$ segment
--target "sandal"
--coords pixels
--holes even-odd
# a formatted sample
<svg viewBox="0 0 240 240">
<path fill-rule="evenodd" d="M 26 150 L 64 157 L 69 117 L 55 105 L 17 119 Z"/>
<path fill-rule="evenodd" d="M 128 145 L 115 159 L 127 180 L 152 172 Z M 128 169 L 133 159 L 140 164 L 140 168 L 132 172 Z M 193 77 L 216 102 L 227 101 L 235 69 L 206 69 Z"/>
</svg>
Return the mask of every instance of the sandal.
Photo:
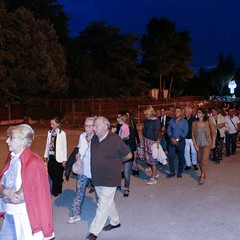
<svg viewBox="0 0 240 240">
<path fill-rule="evenodd" d="M 89 191 L 89 193 L 91 193 L 95 192 L 95 189 L 93 185 Z"/>
<path fill-rule="evenodd" d="M 128 197 L 130 192 L 129 190 L 125 190 L 123 196 L 124 197 Z"/>
</svg>

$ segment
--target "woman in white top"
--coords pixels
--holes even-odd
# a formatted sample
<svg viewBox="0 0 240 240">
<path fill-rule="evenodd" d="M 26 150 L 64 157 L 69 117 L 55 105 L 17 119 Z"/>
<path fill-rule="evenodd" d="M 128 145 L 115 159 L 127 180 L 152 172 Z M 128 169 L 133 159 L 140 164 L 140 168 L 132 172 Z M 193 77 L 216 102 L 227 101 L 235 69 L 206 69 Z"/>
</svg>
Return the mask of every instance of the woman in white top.
<svg viewBox="0 0 240 240">
<path fill-rule="evenodd" d="M 66 135 L 65 131 L 62 130 L 60 119 L 57 116 L 50 120 L 51 129 L 48 132 L 45 151 L 44 157 L 47 162 L 49 175 L 52 181 L 52 186 L 51 193 L 52 191 L 52 196 L 56 197 L 60 194 L 62 193 L 63 174 L 67 159 L 67 144 Z"/>
<path fill-rule="evenodd" d="M 88 117 L 90 118 L 86 118 L 84 126 L 85 132 L 80 135 L 78 147 L 79 147 L 79 152 L 76 156 L 76 159 L 81 157 L 84 163 L 84 171 L 83 175 L 77 175 L 76 188 L 76 193 L 72 206 L 72 213 L 67 222 L 70 223 L 74 223 L 80 221 L 81 219 L 80 215 L 81 215 L 83 201 L 85 196 L 85 192 L 87 187 L 89 184 L 91 178 L 90 157 L 90 146 L 91 140 L 94 135 L 93 127 L 93 123 L 95 119 L 95 117 Z"/>
</svg>

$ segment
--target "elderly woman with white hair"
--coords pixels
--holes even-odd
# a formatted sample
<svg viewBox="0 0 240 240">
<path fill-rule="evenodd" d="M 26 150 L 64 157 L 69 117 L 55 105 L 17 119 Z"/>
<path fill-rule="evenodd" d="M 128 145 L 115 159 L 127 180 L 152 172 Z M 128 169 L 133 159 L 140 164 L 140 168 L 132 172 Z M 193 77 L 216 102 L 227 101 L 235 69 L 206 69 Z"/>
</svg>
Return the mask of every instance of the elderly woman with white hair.
<svg viewBox="0 0 240 240">
<path fill-rule="evenodd" d="M 1 211 L 5 212 L 4 219 L 0 235 L 0 239 L 9 240 L 17 239 L 20 240 L 35 240 L 52 239 L 54 236 L 52 211 L 52 207 L 48 177 L 44 162 L 41 158 L 30 150 L 30 147 L 34 138 L 34 131 L 29 125 L 25 124 L 14 126 L 10 126 L 7 130 L 7 138 L 6 142 L 9 149 L 9 154 L 5 165 L 0 173 L 0 198 L 2 205 Z"/>
</svg>

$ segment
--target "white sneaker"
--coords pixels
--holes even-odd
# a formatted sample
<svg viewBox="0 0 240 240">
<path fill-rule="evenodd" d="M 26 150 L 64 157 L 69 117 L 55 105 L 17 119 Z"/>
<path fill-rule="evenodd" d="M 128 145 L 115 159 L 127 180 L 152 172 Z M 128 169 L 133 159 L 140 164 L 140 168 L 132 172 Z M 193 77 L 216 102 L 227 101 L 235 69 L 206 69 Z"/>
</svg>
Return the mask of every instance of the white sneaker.
<svg viewBox="0 0 240 240">
<path fill-rule="evenodd" d="M 79 216 L 74 216 L 72 217 L 68 217 L 70 218 L 66 221 L 69 223 L 71 223 L 69 224 L 75 223 L 81 220 L 81 217 Z"/>
<path fill-rule="evenodd" d="M 155 176 L 155 179 L 160 178 L 158 177 L 160 176 L 158 172 Z"/>
<path fill-rule="evenodd" d="M 145 170 L 145 172 L 151 171 L 151 167 L 146 167 Z"/>
<path fill-rule="evenodd" d="M 149 179 L 147 182 L 148 185 L 152 185 L 157 183 L 157 180 L 156 179 L 152 180 L 154 179 Z"/>
</svg>

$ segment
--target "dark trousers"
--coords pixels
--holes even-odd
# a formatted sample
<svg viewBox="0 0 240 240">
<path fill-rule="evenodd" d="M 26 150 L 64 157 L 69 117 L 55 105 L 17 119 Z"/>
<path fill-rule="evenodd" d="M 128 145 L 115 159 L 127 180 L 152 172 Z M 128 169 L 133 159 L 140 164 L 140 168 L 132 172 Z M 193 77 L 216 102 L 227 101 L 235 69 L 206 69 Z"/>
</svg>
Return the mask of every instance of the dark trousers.
<svg viewBox="0 0 240 240">
<path fill-rule="evenodd" d="M 235 154 L 236 150 L 237 138 L 237 133 L 233 133 L 235 134 L 226 134 L 226 154 L 228 155 Z M 231 152 L 230 150 L 231 148 Z"/>
<path fill-rule="evenodd" d="M 58 194 L 62 193 L 62 189 L 63 177 L 64 168 L 62 167 L 62 163 L 57 162 L 54 155 L 53 157 L 52 154 L 50 157 L 49 155 L 48 168 L 48 173 L 52 181 L 52 188 L 51 190 L 52 194 Z"/>
<path fill-rule="evenodd" d="M 175 173 L 175 155 L 177 152 L 178 158 L 178 173 L 182 173 L 183 171 L 185 157 L 184 159 L 185 142 L 185 138 L 184 140 L 181 140 L 177 145 L 173 145 L 170 141 L 169 146 L 169 156 L 168 154 L 169 159 L 169 163 L 170 171 L 171 173 Z"/>
</svg>

